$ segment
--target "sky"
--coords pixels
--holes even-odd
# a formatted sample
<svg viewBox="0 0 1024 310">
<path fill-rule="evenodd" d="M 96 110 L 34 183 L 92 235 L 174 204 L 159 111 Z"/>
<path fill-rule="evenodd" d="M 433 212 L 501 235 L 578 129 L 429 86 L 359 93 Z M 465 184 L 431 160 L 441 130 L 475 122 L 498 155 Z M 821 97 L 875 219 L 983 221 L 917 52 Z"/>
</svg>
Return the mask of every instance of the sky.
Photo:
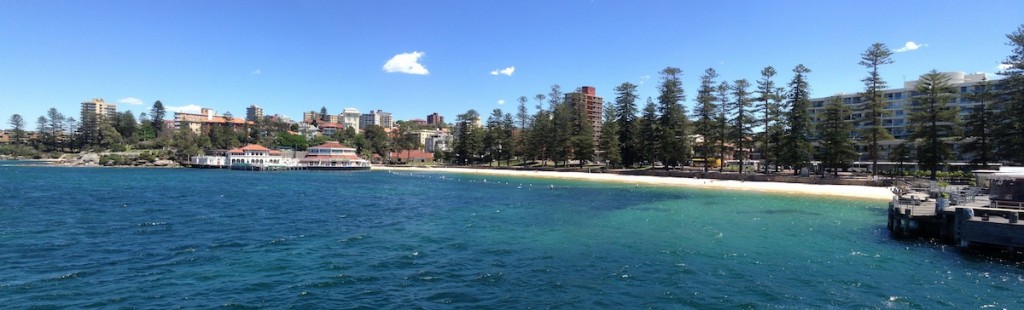
<svg viewBox="0 0 1024 310">
<path fill-rule="evenodd" d="M 80 103 L 95 97 L 118 103 L 117 111 L 147 112 L 158 99 L 171 110 L 196 111 L 201 106 L 243 117 L 249 104 L 261 105 L 267 115 L 278 114 L 301 120 L 302 112 L 325 108 L 333 115 L 350 106 L 364 112 L 377 109 L 392 113 L 395 120 L 422 119 L 437 111 L 449 122 L 471 108 L 486 116 L 495 108 L 514 113 L 521 95 L 532 99 L 527 105 L 533 114 L 536 94 L 547 94 L 554 83 L 566 91 L 593 85 L 606 102 L 614 101 L 614 88 L 627 81 L 639 85 L 639 104 L 657 96 L 658 72 L 667 67 L 681 68 L 686 108 L 692 107 L 701 74 L 709 66 L 719 72 L 719 81 L 758 80 L 762 67 L 776 67 L 776 84 L 785 85 L 799 63 L 813 70 L 808 76 L 813 98 L 860 91 L 867 69 L 859 65 L 860 54 L 877 41 L 896 51 L 890 64 L 880 68 L 883 79 L 895 88 L 931 70 L 994 73 L 1011 51 L 1006 36 L 1024 23 L 1024 0 L 954 1 L 934 0 L 882 1 L 605 1 L 540 0 L 512 1 L 349 1 L 345 0 L 253 1 L 152 1 L 0 0 L 0 128 L 9 128 L 10 115 L 21 114 L 30 128 L 51 106 L 68 116 L 80 118 Z"/>
</svg>

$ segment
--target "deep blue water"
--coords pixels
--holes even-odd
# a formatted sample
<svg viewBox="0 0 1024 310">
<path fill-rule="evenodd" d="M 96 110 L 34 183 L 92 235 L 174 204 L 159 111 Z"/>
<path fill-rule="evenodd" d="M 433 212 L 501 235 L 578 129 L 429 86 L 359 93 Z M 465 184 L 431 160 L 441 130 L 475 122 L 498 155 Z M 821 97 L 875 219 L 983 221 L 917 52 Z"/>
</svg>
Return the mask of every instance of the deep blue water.
<svg viewBox="0 0 1024 310">
<path fill-rule="evenodd" d="M 214 170 L 23 167 L 0 161 L 0 304 L 5 307 L 278 308 L 729 308 L 1024 308 L 1024 271 L 1015 263 L 961 253 L 955 248 L 927 242 L 891 240 L 885 228 L 885 202 L 570 181 L 436 173 L 340 172 L 249 172 Z"/>
</svg>

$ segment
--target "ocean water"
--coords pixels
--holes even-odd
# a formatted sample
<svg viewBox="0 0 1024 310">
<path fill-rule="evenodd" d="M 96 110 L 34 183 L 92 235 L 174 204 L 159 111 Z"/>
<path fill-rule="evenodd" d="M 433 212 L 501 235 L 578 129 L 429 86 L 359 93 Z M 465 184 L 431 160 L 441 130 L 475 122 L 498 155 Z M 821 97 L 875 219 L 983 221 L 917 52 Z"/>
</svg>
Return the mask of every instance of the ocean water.
<svg viewBox="0 0 1024 310">
<path fill-rule="evenodd" d="M 641 308 L 888 308 L 903 309 L 964 308 L 1024 308 L 1024 273 L 1018 263 L 959 252 L 956 248 L 924 241 L 891 240 L 885 227 L 885 202 L 590 182 L 438 173 L 293 171 L 287 172 L 248 172 L 215 170 L 28 167 L 0 161 L 0 304 L 5 308 L 286 308 Z"/>
</svg>

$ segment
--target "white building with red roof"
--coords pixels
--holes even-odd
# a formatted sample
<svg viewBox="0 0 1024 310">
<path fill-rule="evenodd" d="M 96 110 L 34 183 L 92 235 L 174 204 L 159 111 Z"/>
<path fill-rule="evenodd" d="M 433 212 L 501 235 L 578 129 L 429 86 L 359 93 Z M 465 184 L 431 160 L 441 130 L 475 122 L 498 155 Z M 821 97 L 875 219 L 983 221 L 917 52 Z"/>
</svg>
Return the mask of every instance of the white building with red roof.
<svg viewBox="0 0 1024 310">
<path fill-rule="evenodd" d="M 277 150 L 272 150 L 257 144 L 250 144 L 245 146 L 226 151 L 223 156 L 195 156 L 190 159 L 190 165 L 194 167 L 211 168 L 227 168 L 243 170 L 282 170 L 298 168 L 300 165 L 298 159 L 282 157 L 282 153 Z"/>
<path fill-rule="evenodd" d="M 331 141 L 320 145 L 309 148 L 306 156 L 299 162 L 308 169 L 321 170 L 359 170 L 370 169 L 370 162 L 359 157 L 355 148 L 347 146 L 337 142 Z"/>
</svg>

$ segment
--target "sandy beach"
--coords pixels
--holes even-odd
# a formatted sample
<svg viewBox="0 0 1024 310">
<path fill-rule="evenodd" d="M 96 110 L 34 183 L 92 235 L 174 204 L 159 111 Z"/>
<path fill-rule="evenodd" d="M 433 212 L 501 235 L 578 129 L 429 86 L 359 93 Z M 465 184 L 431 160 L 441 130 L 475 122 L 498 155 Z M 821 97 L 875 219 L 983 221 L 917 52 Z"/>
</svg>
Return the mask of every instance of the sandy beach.
<svg viewBox="0 0 1024 310">
<path fill-rule="evenodd" d="M 747 182 L 728 180 L 665 177 L 647 176 L 640 176 L 598 173 L 510 170 L 457 168 L 388 167 L 380 167 L 374 166 L 374 170 L 463 173 L 472 174 L 516 176 L 613 182 L 636 184 L 647 184 L 665 186 L 676 186 L 730 190 L 753 191 L 809 195 L 832 196 L 883 201 L 892 200 L 893 195 L 889 188 L 882 187 L 855 186 L 845 185 L 822 185 L 795 183 L 767 182 Z"/>
</svg>

